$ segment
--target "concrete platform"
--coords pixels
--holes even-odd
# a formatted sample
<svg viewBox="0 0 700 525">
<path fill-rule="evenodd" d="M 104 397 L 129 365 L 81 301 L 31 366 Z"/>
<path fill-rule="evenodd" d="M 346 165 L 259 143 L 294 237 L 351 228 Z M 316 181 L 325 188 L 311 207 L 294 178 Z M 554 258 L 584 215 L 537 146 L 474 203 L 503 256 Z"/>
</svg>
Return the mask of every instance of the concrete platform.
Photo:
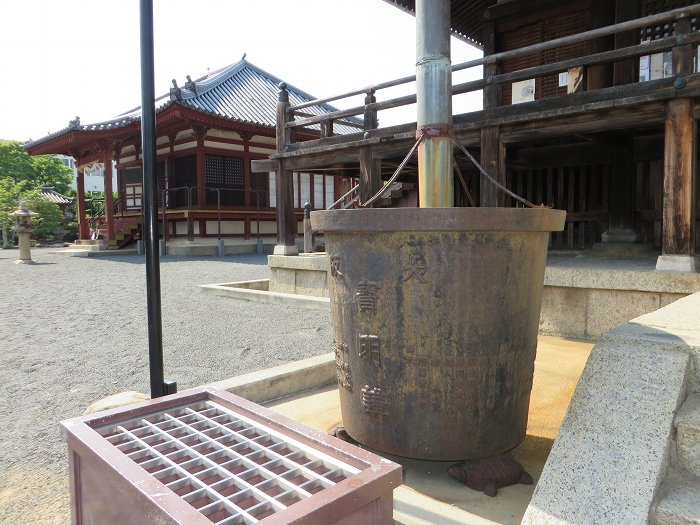
<svg viewBox="0 0 700 525">
<path fill-rule="evenodd" d="M 590 340 L 597 340 L 607 331 L 638 316 L 649 313 L 700 290 L 700 273 L 656 271 L 656 256 L 651 255 L 628 258 L 609 258 L 576 252 L 568 254 L 550 254 L 545 271 L 539 334 Z M 324 254 L 307 254 L 297 257 L 271 256 L 267 260 L 271 275 L 269 282 L 259 281 L 253 285 L 248 282 L 232 282 L 204 285 L 200 287 L 203 292 L 247 300 L 288 304 L 308 308 L 329 308 L 327 264 Z"/>
<path fill-rule="evenodd" d="M 409 459 L 382 454 L 404 466 L 404 485 L 394 491 L 394 518 L 397 523 L 408 525 L 438 524 L 451 525 L 519 524 L 533 494 L 534 486 L 517 485 L 500 489 L 497 497 L 492 498 L 468 488 L 448 476 L 447 469 L 453 462 L 434 462 Z M 540 336 L 526 440 L 513 451 L 513 456 L 521 462 L 537 482 L 565 414 L 570 400 L 592 347 L 592 343 Z M 330 385 L 268 403 L 268 407 L 286 416 L 325 432 L 341 422 L 337 385 Z"/>
<path fill-rule="evenodd" d="M 219 244 L 217 238 L 196 238 L 191 241 L 183 238 L 177 238 L 171 239 L 165 242 L 166 250 L 166 255 L 187 256 L 214 256 L 218 255 Z M 270 237 L 261 237 L 259 241 L 255 238 L 250 239 L 234 238 L 222 238 L 224 245 L 224 255 L 235 255 L 247 253 L 262 253 L 271 254 L 276 244 L 276 238 Z"/>
</svg>

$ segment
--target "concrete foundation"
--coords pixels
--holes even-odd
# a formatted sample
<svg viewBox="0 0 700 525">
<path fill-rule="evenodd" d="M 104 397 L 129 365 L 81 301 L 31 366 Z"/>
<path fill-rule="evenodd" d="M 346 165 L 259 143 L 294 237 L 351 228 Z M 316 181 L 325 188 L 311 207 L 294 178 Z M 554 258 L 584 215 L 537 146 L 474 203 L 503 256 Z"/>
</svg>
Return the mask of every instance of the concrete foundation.
<svg viewBox="0 0 700 525">
<path fill-rule="evenodd" d="M 325 253 L 315 254 L 302 254 L 297 257 L 288 257 L 277 255 L 268 256 L 268 265 L 271 271 L 269 290 L 270 292 L 317 296 L 318 297 L 328 297 L 328 278 L 327 263 Z"/>
<path fill-rule="evenodd" d="M 700 290 L 700 274 L 655 271 L 655 257 L 624 259 L 593 257 L 550 256 L 546 266 L 539 329 L 539 334 L 588 340 L 598 340 L 604 332 L 641 315 L 657 310 Z M 226 283 L 202 286 L 202 291 L 250 300 L 294 304 L 301 307 L 328 308 L 328 269 L 325 254 L 303 254 L 297 257 L 269 256 L 270 279 L 268 285 L 257 285 L 254 293 L 248 292 L 246 283 Z"/>
<path fill-rule="evenodd" d="M 698 391 L 698 358 L 700 351 L 700 294 L 693 294 L 655 312 L 637 318 L 605 334 L 602 340 L 593 350 L 579 382 L 565 418 L 522 522 L 534 525 L 573 525 L 663 523 L 682 523 L 678 521 L 659 520 L 658 510 L 666 516 L 672 512 L 674 498 L 683 497 L 681 492 L 667 488 L 668 469 L 678 466 L 675 425 L 679 425 L 678 415 L 693 410 L 680 408 L 690 393 Z M 697 485 L 690 501 L 695 501 L 694 514 L 700 513 Z"/>
<path fill-rule="evenodd" d="M 696 256 L 670 255 L 662 255 L 658 257 L 656 268 L 658 270 L 667 271 L 690 272 L 700 272 L 700 257 Z"/>
<path fill-rule="evenodd" d="M 248 253 L 258 253 L 261 246 L 264 253 L 272 253 L 275 247 L 276 242 L 273 238 L 259 239 L 251 239 L 247 240 L 241 239 L 199 239 L 188 241 L 184 239 L 175 239 L 165 242 L 165 254 L 176 256 L 210 256 L 233 255 Z M 163 252 L 163 241 L 161 241 L 161 252 Z"/>
<path fill-rule="evenodd" d="M 654 271 L 654 258 L 628 259 L 581 258 L 560 256 L 550 256 L 546 267 L 539 333 L 545 335 L 552 335 L 590 340 L 597 340 L 607 331 L 638 316 L 657 310 L 700 290 L 700 274 Z"/>
</svg>

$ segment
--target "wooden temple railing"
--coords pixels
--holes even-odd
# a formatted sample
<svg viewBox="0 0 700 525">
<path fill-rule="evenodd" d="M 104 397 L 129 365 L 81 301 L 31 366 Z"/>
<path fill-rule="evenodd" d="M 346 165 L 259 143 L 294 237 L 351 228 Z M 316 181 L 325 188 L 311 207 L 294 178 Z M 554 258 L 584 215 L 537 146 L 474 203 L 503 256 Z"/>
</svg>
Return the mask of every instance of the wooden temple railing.
<svg viewBox="0 0 700 525">
<path fill-rule="evenodd" d="M 455 139 L 464 146 L 481 148 L 481 164 L 498 157 L 501 146 L 596 132 L 655 127 L 662 130 L 667 118 L 667 107 L 673 100 L 700 97 L 700 77 L 691 57 L 700 40 L 700 33 L 692 30 L 700 11 L 699 3 L 693 5 L 590 30 L 519 48 L 489 55 L 452 66 L 453 72 L 483 67 L 483 78 L 452 85 L 452 96 L 483 90 L 483 109 L 453 116 Z M 360 200 L 364 202 L 382 186 L 376 165 L 380 159 L 402 158 L 415 141 L 416 122 L 382 127 L 377 116 L 383 111 L 415 104 L 417 95 L 413 94 L 377 101 L 378 95 L 391 88 L 415 82 L 416 76 L 409 76 L 292 106 L 282 95 L 277 108 L 277 151 L 267 160 L 253 161 L 253 172 L 275 171 L 283 174 L 277 183 L 282 185 L 288 172 L 346 164 L 360 165 Z M 561 248 L 587 245 L 607 220 L 611 188 L 610 166 L 593 159 L 585 166 L 530 168 L 511 163 L 495 176 L 512 190 L 535 202 L 549 203 L 569 210 L 566 232 L 553 236 L 553 244 Z M 588 72 L 601 65 L 628 64 L 642 57 L 671 51 L 673 55 L 673 71 L 670 77 L 644 81 L 635 78 L 616 85 L 599 85 L 564 95 L 553 96 L 516 104 L 501 104 L 499 93 L 514 82 L 542 78 L 577 69 Z M 637 43 L 599 52 L 574 57 L 507 72 L 500 72 L 502 63 L 535 54 L 573 48 L 579 44 L 627 33 Z M 654 237 L 658 246 L 661 218 L 660 202 L 653 202 L 653 210 L 638 200 L 634 211 L 644 236 Z M 363 104 L 321 115 L 311 115 L 310 108 L 326 103 L 347 100 L 360 95 L 366 96 Z M 643 29 L 667 25 L 674 34 L 640 43 Z M 334 125 L 347 124 L 349 119 L 359 116 L 364 120 L 358 133 L 335 134 Z M 490 197 L 485 195 L 477 174 L 464 174 L 482 206 Z M 310 126 L 320 127 L 320 138 L 297 142 L 294 136 Z M 582 190 L 585 184 L 593 188 L 596 202 L 585 201 Z M 291 212 L 282 210 L 277 219 L 287 214 L 287 238 L 293 235 Z M 663 233 L 666 240 L 673 235 Z"/>
<path fill-rule="evenodd" d="M 452 96 L 484 90 L 485 110 L 490 113 L 471 120 L 467 118 L 455 119 L 455 132 L 472 127 L 518 122 L 531 118 L 531 103 L 503 106 L 493 104 L 499 86 L 525 79 L 535 79 L 581 67 L 589 67 L 631 59 L 693 45 L 700 42 L 700 33 L 678 30 L 689 25 L 679 24 L 674 35 L 648 42 L 505 73 L 490 74 L 504 61 L 643 28 L 689 19 L 700 12 L 700 4 L 660 13 L 487 56 L 452 66 L 453 72 L 484 66 L 485 78 L 452 85 Z M 416 94 L 376 101 L 377 93 L 386 89 L 414 82 L 416 76 L 409 76 L 297 105 L 287 105 L 283 124 L 286 139 L 283 150 L 270 158 L 289 157 L 336 151 L 347 147 L 371 145 L 389 137 L 397 139 L 410 138 L 415 130 L 415 123 L 382 128 L 377 125 L 379 111 L 415 104 Z M 675 96 L 681 90 L 697 92 L 700 88 L 700 79 L 690 71 L 674 71 L 673 77 L 599 89 L 594 92 L 578 93 L 580 100 L 564 101 L 571 95 L 536 101 L 538 115 L 545 117 L 564 113 L 567 105 L 587 105 L 588 109 L 609 108 L 626 98 L 632 102 L 661 100 Z M 365 94 L 365 104 L 313 117 L 303 110 L 325 103 L 338 101 Z M 353 134 L 333 135 L 333 124 L 342 120 L 343 126 L 348 123 L 347 119 L 359 115 L 364 117 L 363 131 Z M 295 143 L 293 131 L 314 125 L 321 125 L 321 139 Z M 293 169 L 307 163 L 293 162 L 287 165 Z M 598 92 L 597 96 L 580 97 Z"/>
<path fill-rule="evenodd" d="M 212 211 L 216 213 L 217 233 L 217 239 L 221 240 L 222 234 L 221 225 L 223 212 L 232 212 L 241 211 L 242 206 L 230 206 L 222 203 L 222 194 L 226 195 L 243 196 L 250 195 L 255 200 L 255 232 L 250 232 L 256 239 L 260 239 L 261 231 L 260 226 L 262 207 L 261 203 L 267 203 L 267 192 L 263 190 L 188 186 L 183 186 L 161 190 L 158 208 L 161 214 L 161 222 L 165 240 L 168 240 L 167 227 L 167 210 L 173 210 L 182 212 L 187 220 L 187 237 L 191 242 L 194 238 L 194 212 Z M 203 207 L 197 206 L 196 211 L 194 205 L 198 201 L 199 192 L 206 196 L 210 194 L 216 197 L 216 203 L 211 205 L 205 197 L 207 204 Z M 177 199 L 178 195 L 184 195 L 184 202 Z"/>
</svg>

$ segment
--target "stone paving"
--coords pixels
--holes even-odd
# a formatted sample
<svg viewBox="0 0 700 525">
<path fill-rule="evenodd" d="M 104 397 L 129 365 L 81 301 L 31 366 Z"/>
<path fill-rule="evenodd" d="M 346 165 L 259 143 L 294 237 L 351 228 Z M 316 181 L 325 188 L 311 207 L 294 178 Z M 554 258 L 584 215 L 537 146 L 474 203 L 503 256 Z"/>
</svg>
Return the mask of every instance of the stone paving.
<svg viewBox="0 0 700 525">
<path fill-rule="evenodd" d="M 0 524 L 21 523 L 63 524 L 69 521 L 67 459 L 57 422 L 81 414 L 90 403 L 123 390 L 149 391 L 145 266 L 143 256 L 113 256 L 89 258 L 68 257 L 37 248 L 31 252 L 37 265 L 15 265 L 17 250 L 0 250 L 0 298 L 3 314 L 0 324 L 0 398 L 4 399 L 0 407 Z M 328 352 L 331 339 L 329 313 L 280 305 L 268 305 L 205 295 L 196 286 L 200 284 L 266 278 L 270 275 L 263 255 L 195 258 L 165 257 L 161 262 L 163 341 L 166 378 L 177 381 L 180 390 L 252 371 Z"/>
</svg>

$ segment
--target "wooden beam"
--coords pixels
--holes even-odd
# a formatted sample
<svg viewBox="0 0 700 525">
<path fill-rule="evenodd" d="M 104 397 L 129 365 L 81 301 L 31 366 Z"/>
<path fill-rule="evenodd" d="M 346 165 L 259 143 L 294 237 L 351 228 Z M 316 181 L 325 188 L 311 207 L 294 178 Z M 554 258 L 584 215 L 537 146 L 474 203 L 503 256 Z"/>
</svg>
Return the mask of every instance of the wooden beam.
<svg viewBox="0 0 700 525">
<path fill-rule="evenodd" d="M 251 173 L 265 173 L 275 171 L 277 171 L 279 167 L 279 164 L 277 160 L 265 159 L 260 159 L 256 160 L 251 160 Z"/>
</svg>

